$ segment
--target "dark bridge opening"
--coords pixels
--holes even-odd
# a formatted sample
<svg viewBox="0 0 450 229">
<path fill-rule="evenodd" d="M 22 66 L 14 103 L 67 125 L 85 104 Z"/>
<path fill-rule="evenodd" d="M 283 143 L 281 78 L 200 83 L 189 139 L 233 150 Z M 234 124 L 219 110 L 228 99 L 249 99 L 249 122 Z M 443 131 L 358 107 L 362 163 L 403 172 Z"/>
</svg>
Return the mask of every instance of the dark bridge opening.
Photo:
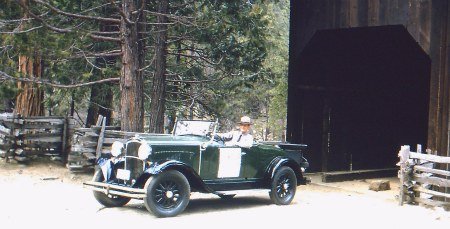
<svg viewBox="0 0 450 229">
<path fill-rule="evenodd" d="M 398 160 L 397 154 L 401 145 L 425 144 L 427 139 L 430 70 L 431 60 L 403 26 L 381 26 L 379 27 L 368 27 L 317 31 L 291 68 L 289 79 L 288 120 L 288 140 L 295 143 L 304 143 L 309 145 L 308 157 L 312 171 L 328 171 L 388 168 L 393 168 Z"/>
</svg>

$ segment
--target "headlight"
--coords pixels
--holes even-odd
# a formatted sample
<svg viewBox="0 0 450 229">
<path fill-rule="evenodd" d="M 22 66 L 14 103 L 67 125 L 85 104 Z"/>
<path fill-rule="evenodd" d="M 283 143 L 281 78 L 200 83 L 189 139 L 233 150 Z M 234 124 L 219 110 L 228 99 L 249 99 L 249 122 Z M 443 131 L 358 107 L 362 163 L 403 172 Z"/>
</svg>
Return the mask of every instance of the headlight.
<svg viewBox="0 0 450 229">
<path fill-rule="evenodd" d="M 113 143 L 111 149 L 111 154 L 115 157 L 119 156 L 121 154 L 124 147 L 124 144 L 122 142 L 116 141 L 114 142 Z"/>
<path fill-rule="evenodd" d="M 138 150 L 138 157 L 142 160 L 143 160 L 147 159 L 150 154 L 151 154 L 152 150 L 151 146 L 145 141 L 142 141 L 142 142 Z"/>
</svg>

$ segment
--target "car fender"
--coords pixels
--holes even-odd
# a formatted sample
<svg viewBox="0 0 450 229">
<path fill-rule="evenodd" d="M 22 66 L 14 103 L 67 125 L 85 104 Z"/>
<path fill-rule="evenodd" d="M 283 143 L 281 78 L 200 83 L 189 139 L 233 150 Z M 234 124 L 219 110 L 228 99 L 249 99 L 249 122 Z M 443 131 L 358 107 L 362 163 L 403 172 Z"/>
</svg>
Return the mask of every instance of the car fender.
<svg viewBox="0 0 450 229">
<path fill-rule="evenodd" d="M 201 178 L 193 168 L 185 163 L 175 160 L 169 160 L 161 162 L 154 163 L 147 168 L 142 176 L 150 177 L 161 173 L 168 170 L 176 170 L 180 172 L 187 178 L 192 189 L 196 191 L 203 192 L 214 193 L 214 191 L 207 187 Z"/>
<path fill-rule="evenodd" d="M 265 178 L 266 184 L 270 186 L 270 184 L 277 170 L 283 166 L 287 166 L 294 170 L 295 175 L 296 173 L 297 180 L 298 185 L 303 184 L 303 179 L 304 181 L 302 170 L 301 172 L 300 166 L 296 161 L 290 158 L 286 157 L 281 157 L 281 156 L 273 159 L 269 165 L 267 170 L 266 171 Z"/>
</svg>

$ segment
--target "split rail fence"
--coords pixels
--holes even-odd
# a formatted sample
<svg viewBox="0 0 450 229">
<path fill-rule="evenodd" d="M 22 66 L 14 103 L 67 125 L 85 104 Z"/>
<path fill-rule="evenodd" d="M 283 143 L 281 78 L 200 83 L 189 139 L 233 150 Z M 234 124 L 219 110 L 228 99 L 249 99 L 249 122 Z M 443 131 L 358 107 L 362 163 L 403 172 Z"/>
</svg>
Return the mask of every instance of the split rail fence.
<svg viewBox="0 0 450 229">
<path fill-rule="evenodd" d="M 121 127 L 111 126 L 106 126 L 106 117 L 99 116 L 96 126 L 89 128 L 79 128 L 75 127 L 75 119 L 66 117 L 46 117 L 42 116 L 26 117 L 15 116 L 11 114 L 4 113 L 0 115 L 0 156 L 5 157 L 7 161 L 14 159 L 18 161 L 24 161 L 29 159 L 33 156 L 50 156 L 59 157 L 62 162 L 73 172 L 84 171 L 95 168 L 96 158 L 103 152 L 109 151 L 112 144 L 115 140 L 123 141 L 139 133 L 133 132 L 128 132 L 118 131 Z"/>
<path fill-rule="evenodd" d="M 400 161 L 397 165 L 400 167 L 399 172 L 400 184 L 399 203 L 401 206 L 405 202 L 412 204 L 417 204 L 419 203 L 427 205 L 449 208 L 450 206 L 450 170 L 449 172 L 450 157 L 439 156 L 430 154 L 425 154 L 421 152 L 421 146 L 417 145 L 417 152 L 412 152 L 409 145 L 403 146 L 399 152 Z"/>
<path fill-rule="evenodd" d="M 43 156 L 43 155 L 60 157 L 63 162 L 65 162 L 69 151 L 71 131 L 73 129 L 74 123 L 73 119 L 66 117 L 47 117 L 41 116 L 27 117 L 15 116 L 11 114 L 0 114 L 0 155 L 4 157 L 8 160 L 12 158 L 19 160 L 24 160 L 34 155 Z"/>
<path fill-rule="evenodd" d="M 134 136 L 139 133 L 119 131 L 120 127 L 112 126 L 106 126 L 106 117 L 99 116 L 96 125 L 90 128 L 79 128 L 75 129 L 67 166 L 69 170 L 74 172 L 83 171 L 94 168 L 96 162 L 96 158 L 102 153 L 109 152 L 111 146 L 114 141 L 120 141 L 124 142 L 125 140 Z"/>
</svg>

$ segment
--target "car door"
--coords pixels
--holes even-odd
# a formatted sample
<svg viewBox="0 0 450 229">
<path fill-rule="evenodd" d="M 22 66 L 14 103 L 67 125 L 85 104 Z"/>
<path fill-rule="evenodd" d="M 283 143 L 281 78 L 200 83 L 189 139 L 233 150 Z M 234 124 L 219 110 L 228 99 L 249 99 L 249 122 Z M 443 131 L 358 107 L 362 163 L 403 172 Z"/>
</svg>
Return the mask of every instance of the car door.
<svg viewBox="0 0 450 229">
<path fill-rule="evenodd" d="M 243 153 L 241 147 L 211 145 L 201 152 L 200 159 L 201 162 L 199 174 L 204 180 L 210 180 L 233 179 L 238 179 L 243 177 L 242 157 L 244 153 Z"/>
<path fill-rule="evenodd" d="M 218 151 L 218 158 L 217 175 L 216 179 L 226 179 L 241 178 L 243 173 L 242 162 L 242 155 L 243 153 L 241 147 L 220 147 Z"/>
<path fill-rule="evenodd" d="M 242 154 L 241 152 L 242 158 L 242 166 L 243 170 L 242 175 L 245 179 L 249 179 L 256 178 L 257 176 L 258 171 L 259 167 L 259 160 L 258 156 L 257 149 L 256 147 L 253 147 L 249 148 L 242 148 Z"/>
</svg>

